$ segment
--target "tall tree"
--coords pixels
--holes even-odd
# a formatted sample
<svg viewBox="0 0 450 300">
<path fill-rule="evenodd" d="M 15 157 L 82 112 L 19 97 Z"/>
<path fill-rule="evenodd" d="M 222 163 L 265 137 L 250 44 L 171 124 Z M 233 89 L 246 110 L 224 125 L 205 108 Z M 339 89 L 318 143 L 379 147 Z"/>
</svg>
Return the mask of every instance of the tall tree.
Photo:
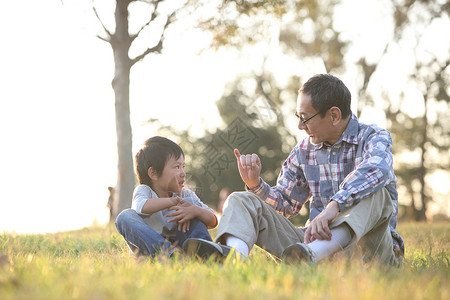
<svg viewBox="0 0 450 300">
<path fill-rule="evenodd" d="M 130 78 L 131 68 L 150 54 L 160 54 L 163 48 L 167 30 L 176 20 L 177 13 L 194 4 L 190 1 L 151 0 L 116 0 L 114 16 L 115 28 L 108 28 L 97 8 L 96 3 L 92 0 L 92 6 L 93 12 L 103 28 L 103 32 L 96 36 L 100 39 L 108 43 L 111 47 L 114 59 L 114 76 L 111 84 L 115 94 L 115 110 L 118 162 L 117 183 L 115 189 L 113 214 L 110 221 L 114 221 L 117 215 L 124 209 L 130 207 L 131 200 L 135 182 L 132 153 L 132 131 L 130 119 Z M 144 15 L 144 19 L 136 32 L 130 30 L 130 19 L 135 17 L 129 14 L 132 7 L 134 12 Z M 135 44 L 148 45 L 137 55 L 130 57 L 130 48 Z"/>
</svg>

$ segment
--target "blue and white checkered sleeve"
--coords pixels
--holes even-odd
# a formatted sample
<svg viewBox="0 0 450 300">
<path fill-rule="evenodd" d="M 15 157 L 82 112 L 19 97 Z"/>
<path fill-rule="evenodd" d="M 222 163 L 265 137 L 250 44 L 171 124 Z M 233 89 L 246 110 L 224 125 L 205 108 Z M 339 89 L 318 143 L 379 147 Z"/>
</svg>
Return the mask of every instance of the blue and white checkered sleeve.
<svg viewBox="0 0 450 300">
<path fill-rule="evenodd" d="M 279 213 L 287 217 L 295 216 L 300 210 L 303 205 L 309 198 L 311 194 L 307 184 L 298 160 L 298 152 L 296 148 L 294 149 L 284 163 L 278 177 L 276 186 L 271 187 L 261 179 L 260 184 L 254 190 L 248 190 L 259 196 L 261 200 L 262 200 L 274 208 Z"/>
<path fill-rule="evenodd" d="M 348 207 L 373 194 L 388 184 L 397 181 L 393 169 L 392 146 L 392 141 L 389 132 L 385 130 L 380 130 L 366 136 L 363 140 L 364 144 L 364 148 L 362 152 L 362 157 L 358 160 L 359 162 L 355 167 L 354 171 L 348 174 L 341 184 L 340 189 L 330 200 L 338 201 L 341 211 Z"/>
</svg>

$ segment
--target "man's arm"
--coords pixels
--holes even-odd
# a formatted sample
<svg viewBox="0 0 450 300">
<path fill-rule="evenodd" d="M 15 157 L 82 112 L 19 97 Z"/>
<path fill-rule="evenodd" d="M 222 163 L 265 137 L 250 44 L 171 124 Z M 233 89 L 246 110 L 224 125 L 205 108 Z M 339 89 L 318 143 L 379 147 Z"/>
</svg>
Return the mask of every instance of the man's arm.
<svg viewBox="0 0 450 300">
<path fill-rule="evenodd" d="M 363 139 L 364 145 L 363 155 L 361 161 L 356 167 L 354 171 L 347 175 L 343 182 L 341 183 L 339 191 L 333 196 L 325 209 L 316 217 L 312 220 L 305 233 L 304 243 L 308 243 L 314 239 L 325 240 L 329 240 L 331 236 L 329 225 L 334 219 L 338 213 L 368 197 L 392 181 L 396 181 L 392 166 L 392 145 L 389 133 L 385 130 L 380 130 Z"/>
<path fill-rule="evenodd" d="M 298 155 L 298 145 L 292 151 L 284 163 L 278 178 L 276 186 L 270 187 L 264 180 L 260 178 L 260 174 L 262 167 L 260 159 L 256 154 L 240 155 L 239 151 L 235 148 L 235 154 L 237 161 L 239 171 L 242 178 L 246 185 L 246 190 L 254 193 L 263 201 L 272 207 L 281 214 L 287 217 L 295 216 L 300 210 L 304 203 L 310 198 L 311 194 L 307 183 L 300 166 Z"/>
<path fill-rule="evenodd" d="M 308 243 L 314 241 L 315 239 L 322 240 L 330 240 L 332 235 L 330 230 L 329 225 L 336 217 L 339 212 L 339 204 L 335 201 L 331 200 L 328 204 L 324 210 L 311 221 L 305 232 L 304 239 L 304 243 Z"/>
<path fill-rule="evenodd" d="M 393 169 L 392 141 L 388 131 L 380 129 L 379 131 L 370 133 L 361 139 L 363 148 L 361 160 L 352 172 L 348 174 L 340 185 L 339 190 L 331 199 L 339 203 L 340 212 L 351 206 L 368 197 L 387 185 L 397 181 Z"/>
</svg>

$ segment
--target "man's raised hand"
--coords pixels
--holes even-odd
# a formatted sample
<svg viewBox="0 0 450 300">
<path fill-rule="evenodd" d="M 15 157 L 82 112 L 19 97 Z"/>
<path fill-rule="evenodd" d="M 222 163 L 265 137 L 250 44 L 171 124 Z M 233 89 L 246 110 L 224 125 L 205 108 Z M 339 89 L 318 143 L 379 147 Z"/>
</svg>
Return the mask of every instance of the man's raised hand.
<svg viewBox="0 0 450 300">
<path fill-rule="evenodd" d="M 234 149 L 234 153 L 236 157 L 237 161 L 238 169 L 242 179 L 250 189 L 255 188 L 259 183 L 260 179 L 260 174 L 262 166 L 259 156 L 256 154 L 251 154 L 241 155 L 238 149 Z"/>
</svg>

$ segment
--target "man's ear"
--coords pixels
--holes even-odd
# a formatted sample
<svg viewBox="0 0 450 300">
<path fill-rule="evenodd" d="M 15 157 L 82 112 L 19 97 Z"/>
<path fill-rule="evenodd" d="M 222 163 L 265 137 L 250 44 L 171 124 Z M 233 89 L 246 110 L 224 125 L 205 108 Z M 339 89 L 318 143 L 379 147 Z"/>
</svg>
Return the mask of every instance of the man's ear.
<svg viewBox="0 0 450 300">
<path fill-rule="evenodd" d="M 342 118 L 342 114 L 339 108 L 334 106 L 331 108 L 330 109 L 330 118 L 333 125 L 337 125 L 341 120 Z"/>
<path fill-rule="evenodd" d="M 158 176 L 156 171 L 151 167 L 148 170 L 148 175 L 152 181 L 158 179 Z"/>
</svg>

